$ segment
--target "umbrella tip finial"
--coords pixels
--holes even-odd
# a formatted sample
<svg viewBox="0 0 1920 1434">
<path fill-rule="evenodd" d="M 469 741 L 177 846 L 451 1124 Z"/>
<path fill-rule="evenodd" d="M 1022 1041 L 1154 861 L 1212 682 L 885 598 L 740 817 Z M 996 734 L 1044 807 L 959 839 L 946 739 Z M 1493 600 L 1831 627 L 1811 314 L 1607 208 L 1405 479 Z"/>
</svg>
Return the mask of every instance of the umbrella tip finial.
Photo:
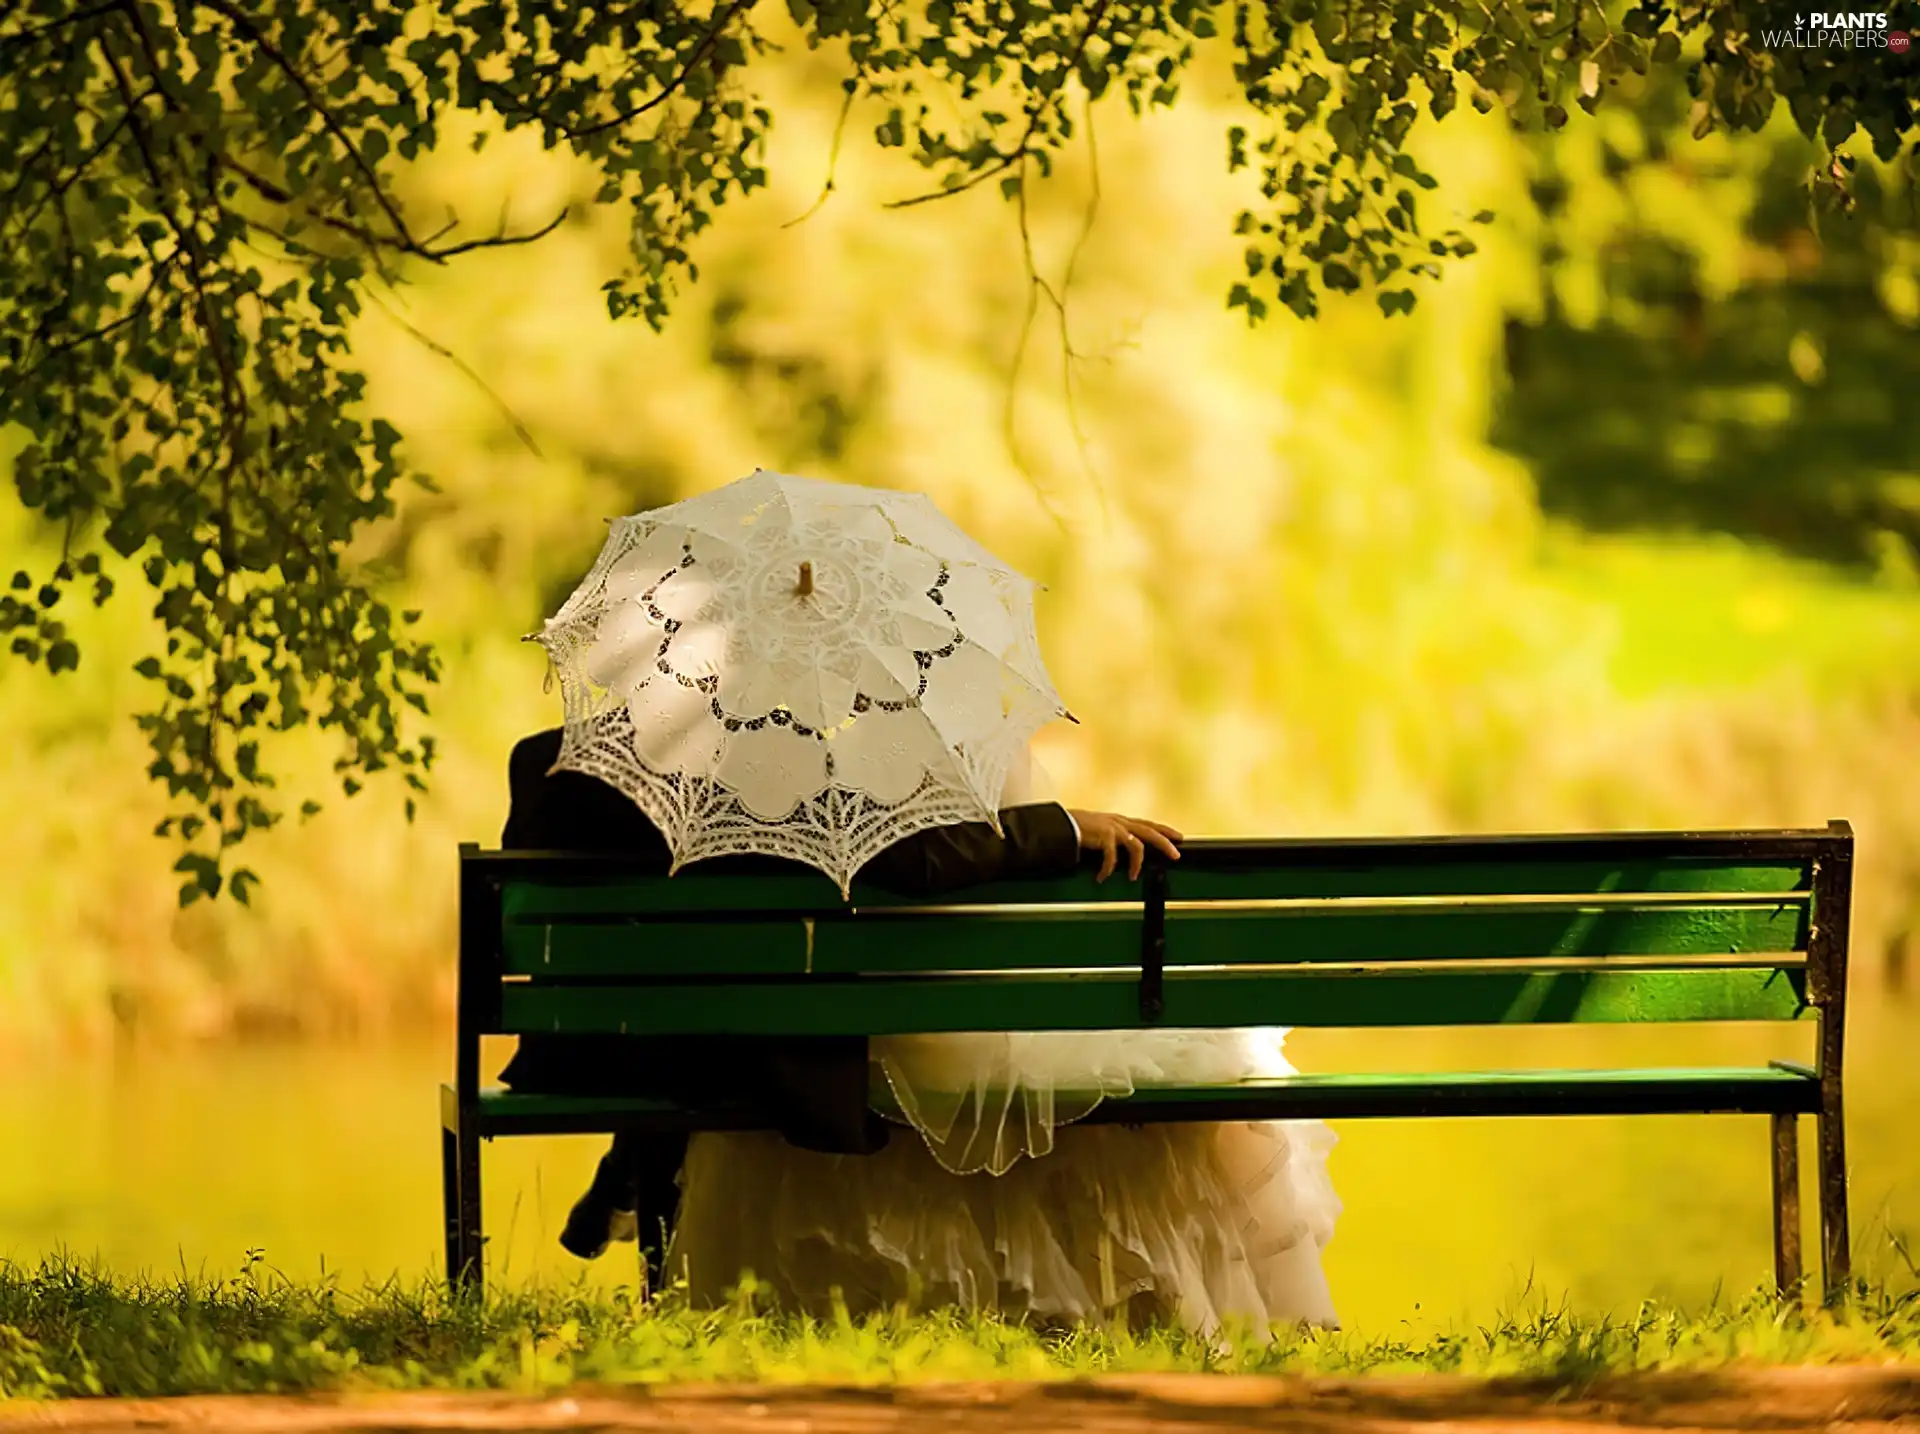
<svg viewBox="0 0 1920 1434">
<path fill-rule="evenodd" d="M 799 566 L 799 575 L 796 595 L 800 597 L 810 596 L 814 591 L 814 583 L 813 566 L 810 561 L 803 561 Z"/>
</svg>

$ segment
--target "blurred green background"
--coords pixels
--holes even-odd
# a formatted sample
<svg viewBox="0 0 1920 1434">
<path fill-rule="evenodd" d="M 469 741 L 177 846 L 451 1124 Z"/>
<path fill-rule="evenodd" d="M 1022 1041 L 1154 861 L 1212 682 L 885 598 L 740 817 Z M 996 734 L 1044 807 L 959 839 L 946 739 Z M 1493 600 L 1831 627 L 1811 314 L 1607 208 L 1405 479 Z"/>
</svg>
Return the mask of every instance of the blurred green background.
<svg viewBox="0 0 1920 1434">
<path fill-rule="evenodd" d="M 1326 834 L 1854 823 L 1861 839 L 1849 1071 L 1860 1265 L 1903 1278 L 1894 1235 L 1920 1229 L 1920 971 L 1920 429 L 1903 409 L 1920 386 L 1920 263 L 1910 178 L 1867 172 L 1859 216 L 1811 230 L 1800 186 L 1810 154 L 1789 130 L 1688 141 L 1678 99 L 1580 121 L 1552 140 L 1516 139 L 1499 119 L 1458 113 L 1417 141 L 1443 185 L 1429 204 L 1501 215 L 1409 319 L 1384 320 L 1364 297 L 1252 332 L 1221 304 L 1238 262 L 1227 229 L 1242 196 L 1221 155 L 1227 103 L 1198 77 L 1175 112 L 1100 121 L 1098 183 L 1083 154 L 1034 203 L 1035 262 L 1056 280 L 1078 243 L 1064 339 L 1045 308 L 1013 380 L 1030 286 L 1014 215 L 989 191 L 889 214 L 917 176 L 852 144 L 820 209 L 837 77 L 798 54 L 779 70 L 772 189 L 724 215 L 700 255 L 702 276 L 663 336 L 607 320 L 599 289 L 622 253 L 618 220 L 591 209 L 534 248 L 476 255 L 373 304 L 356 337 L 374 399 L 443 491 L 415 493 L 363 551 L 444 650 L 438 786 L 409 827 L 396 785 L 258 838 L 256 906 L 180 909 L 136 730 L 133 662 L 153 636 L 130 573 L 113 608 L 73 624 L 86 652 L 77 674 L 0 667 L 6 899 L 0 913 L 0 1258 L 98 1252 L 120 1267 L 232 1269 L 251 1248 L 290 1274 L 423 1274 L 439 1248 L 435 1084 L 449 1072 L 455 842 L 498 835 L 511 742 L 559 718 L 537 651 L 517 641 L 570 590 L 602 542 L 602 521 L 769 468 L 926 491 L 989 546 L 1042 581 L 1040 627 L 1058 684 L 1083 725 L 1044 734 L 1044 757 L 1071 801 L 1151 814 L 1202 834 Z M 1707 1118 L 1345 1124 L 1333 1171 L 1348 1207 L 1329 1264 L 1347 1320 L 1372 1329 L 1480 1318 L 1525 1291 L 1610 1310 L 1752 1287 L 1768 1270 L 1764 1122 Z M 1798 1055 L 1795 1037 L 1729 1028 L 1690 1032 L 1312 1033 L 1292 1048 L 1305 1069 Z M 573 1277 L 553 1239 L 596 1143 L 515 1141 L 489 1150 L 488 1224 L 508 1276 Z M 419 212 L 543 217 L 591 184 L 566 158 L 498 140 L 478 157 L 456 138 L 408 180 Z M 302 736 L 284 764 L 317 792 L 331 754 Z M 7 507 L 0 542 L 39 556 L 53 540 Z M 632 1275 L 619 1254 L 590 1271 L 596 1283 Z M 409 332 L 454 352 L 484 386 Z"/>
</svg>

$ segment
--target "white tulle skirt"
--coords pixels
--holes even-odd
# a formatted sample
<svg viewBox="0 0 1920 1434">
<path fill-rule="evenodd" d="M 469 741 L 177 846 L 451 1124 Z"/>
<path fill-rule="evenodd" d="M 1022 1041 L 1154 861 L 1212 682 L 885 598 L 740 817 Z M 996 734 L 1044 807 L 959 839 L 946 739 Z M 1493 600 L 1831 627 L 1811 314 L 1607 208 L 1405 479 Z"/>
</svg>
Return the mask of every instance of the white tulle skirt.
<svg viewBox="0 0 1920 1434">
<path fill-rule="evenodd" d="M 783 1308 L 825 1314 L 838 1296 L 852 1310 L 950 1304 L 1045 1320 L 1161 1319 L 1207 1334 L 1228 1324 L 1333 1326 L 1337 1320 L 1320 1259 L 1341 1208 L 1325 1168 L 1335 1136 L 1317 1121 L 1123 1127 L 1071 1125 L 1105 1098 L 1151 1084 L 1215 1083 L 1293 1073 L 1281 1052 L 1284 1031 L 1265 1030 L 914 1037 L 874 1041 L 876 1107 L 907 1125 L 874 1157 L 830 1156 L 800 1150 L 769 1134 L 705 1134 L 694 1137 L 682 1175 L 683 1197 L 667 1263 L 697 1305 L 722 1302 L 746 1273 Z"/>
</svg>

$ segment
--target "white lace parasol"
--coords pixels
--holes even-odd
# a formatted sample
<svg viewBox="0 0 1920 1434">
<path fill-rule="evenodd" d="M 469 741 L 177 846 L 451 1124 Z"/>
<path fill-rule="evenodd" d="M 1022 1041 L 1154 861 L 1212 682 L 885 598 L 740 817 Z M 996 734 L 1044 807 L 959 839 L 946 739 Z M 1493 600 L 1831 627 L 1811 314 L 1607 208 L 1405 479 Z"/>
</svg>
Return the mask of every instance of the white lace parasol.
<svg viewBox="0 0 1920 1434">
<path fill-rule="evenodd" d="M 561 679 L 566 715 L 558 767 L 593 774 L 627 794 L 664 833 L 675 866 L 720 855 L 754 853 L 792 858 L 825 870 L 846 894 L 855 871 L 884 847 L 922 828 L 966 820 L 995 821 L 1008 768 L 1037 729 L 1066 712 L 1039 656 L 1030 582 L 952 525 L 928 497 L 761 472 L 675 505 L 616 520 L 593 571 L 538 635 Z"/>
</svg>

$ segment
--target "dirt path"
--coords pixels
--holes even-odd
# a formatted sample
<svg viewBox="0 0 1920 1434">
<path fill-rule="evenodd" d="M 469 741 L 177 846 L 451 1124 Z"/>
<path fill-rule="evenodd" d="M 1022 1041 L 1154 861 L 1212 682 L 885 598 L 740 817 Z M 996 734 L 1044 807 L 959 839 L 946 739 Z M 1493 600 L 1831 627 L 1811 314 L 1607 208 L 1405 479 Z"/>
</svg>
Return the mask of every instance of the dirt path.
<svg viewBox="0 0 1920 1434">
<path fill-rule="evenodd" d="M 372 1434 L 380 1431 L 632 1431 L 636 1434 L 903 1434 L 943 1430 L 963 1434 L 1177 1434 L 1189 1430 L 1285 1430 L 1295 1434 L 1600 1434 L 1610 1431 L 1719 1434 L 1723 1431 L 1820 1431 L 1824 1434 L 1920 1434 L 1920 1366 L 1793 1369 L 1732 1374 L 1663 1374 L 1615 1378 L 1570 1396 L 1537 1385 L 1432 1377 L 1342 1380 L 1217 1376 L 1120 1377 L 1052 1383 L 936 1385 L 871 1388 L 731 1386 L 663 1389 L 593 1389 L 542 1399 L 436 1393 L 325 1398 L 223 1397 L 144 1401 L 82 1400 L 40 1405 L 0 1405 L 0 1430 L 8 1434 L 124 1434 L 194 1430 L 222 1434 Z"/>
</svg>

